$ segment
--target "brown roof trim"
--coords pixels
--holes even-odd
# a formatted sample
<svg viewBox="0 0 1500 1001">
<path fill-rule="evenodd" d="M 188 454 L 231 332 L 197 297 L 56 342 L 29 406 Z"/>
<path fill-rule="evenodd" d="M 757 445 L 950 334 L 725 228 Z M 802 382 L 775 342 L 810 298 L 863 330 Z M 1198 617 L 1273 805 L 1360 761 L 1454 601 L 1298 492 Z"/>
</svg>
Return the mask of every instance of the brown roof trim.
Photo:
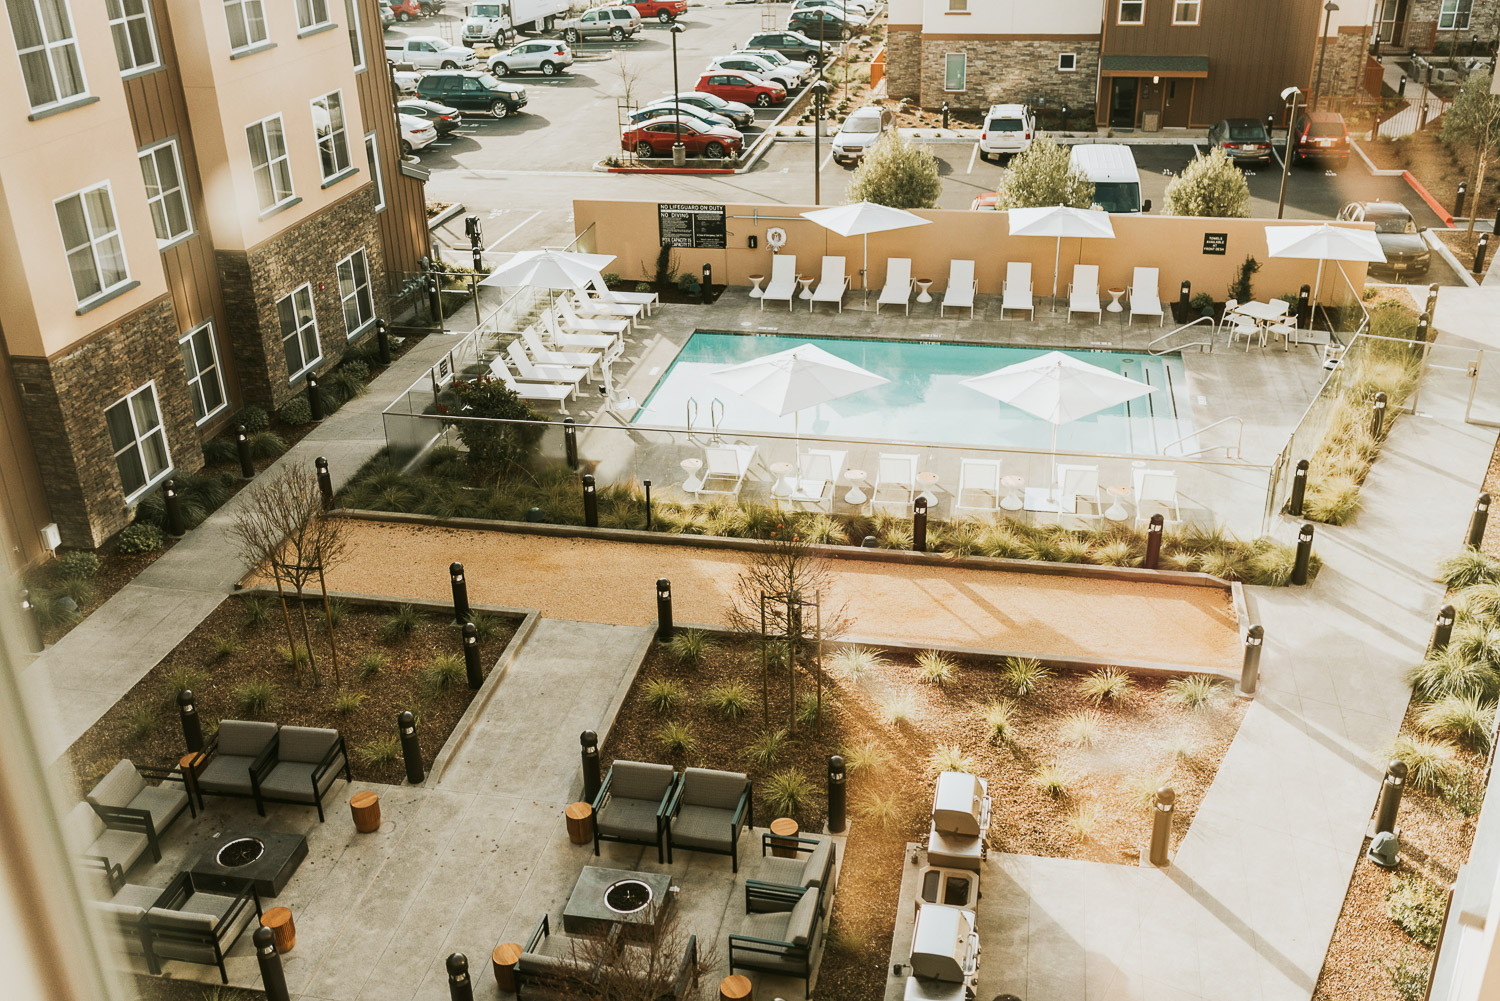
<svg viewBox="0 0 1500 1001">
<path fill-rule="evenodd" d="M 907 24 L 903 24 L 891 23 L 887 25 L 889 31 L 919 32 L 923 29 L 921 23 Z"/>
<path fill-rule="evenodd" d="M 1052 41 L 1068 42 L 1073 41 L 1082 43 L 1097 42 L 1103 38 L 1098 34 L 949 34 L 923 33 L 923 39 L 937 41 L 980 41 L 1003 42 Z"/>
</svg>

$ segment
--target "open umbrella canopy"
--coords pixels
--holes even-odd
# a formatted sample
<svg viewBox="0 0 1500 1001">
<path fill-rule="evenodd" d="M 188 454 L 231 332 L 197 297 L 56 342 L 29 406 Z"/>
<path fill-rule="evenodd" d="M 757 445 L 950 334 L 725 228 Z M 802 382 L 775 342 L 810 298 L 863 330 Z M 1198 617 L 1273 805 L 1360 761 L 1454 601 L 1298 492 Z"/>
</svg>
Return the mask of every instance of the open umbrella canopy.
<svg viewBox="0 0 1500 1001">
<path fill-rule="evenodd" d="M 867 289 L 868 253 L 868 234 L 925 225 L 932 222 L 905 210 L 865 201 L 849 205 L 803 212 L 803 216 L 844 237 L 860 235 L 864 237 L 864 260 L 861 270 L 861 286 Z"/>
<path fill-rule="evenodd" d="M 502 287 L 520 287 L 525 286 L 555 290 L 579 290 L 600 279 L 600 271 L 616 258 L 612 255 L 577 253 L 561 251 L 525 251 L 515 254 L 512 258 L 496 268 L 479 284 Z"/>
<path fill-rule="evenodd" d="M 1055 427 L 1153 392 L 1153 387 L 1062 353 L 1055 351 L 981 375 L 962 380 L 962 384 L 1049 422 Z"/>
<path fill-rule="evenodd" d="M 1320 225 L 1267 226 L 1266 233 L 1269 256 L 1274 257 L 1328 261 L 1350 261 L 1383 262 L 1387 259 L 1374 232 L 1356 229 L 1336 227 L 1324 222 Z"/>
<path fill-rule="evenodd" d="M 1094 238 L 1114 238 L 1114 233 L 1109 214 L 1098 210 L 1073 208 L 1059 205 L 1049 207 L 1012 209 L 1008 211 L 1009 234 L 1013 236 L 1071 237 Z"/>
<path fill-rule="evenodd" d="M 807 408 L 887 383 L 886 379 L 809 343 L 736 365 L 717 370 L 712 373 L 715 380 L 740 395 L 781 416 L 792 414 Z"/>
</svg>

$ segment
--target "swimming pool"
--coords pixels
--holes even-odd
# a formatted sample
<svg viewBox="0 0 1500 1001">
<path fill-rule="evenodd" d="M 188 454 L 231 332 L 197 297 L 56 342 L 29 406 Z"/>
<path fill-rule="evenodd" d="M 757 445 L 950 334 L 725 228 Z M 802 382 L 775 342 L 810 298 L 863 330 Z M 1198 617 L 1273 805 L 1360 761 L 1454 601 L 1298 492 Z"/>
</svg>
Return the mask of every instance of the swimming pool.
<svg viewBox="0 0 1500 1001">
<path fill-rule="evenodd" d="M 802 434 L 837 438 L 876 439 L 1047 450 L 1052 444 L 1051 424 L 960 384 L 961 380 L 1047 353 L 1045 348 L 701 332 L 692 335 L 631 420 L 636 424 L 684 428 L 690 421 L 696 429 L 710 426 L 712 412 L 722 405 L 719 429 L 753 433 L 793 433 L 793 415 L 782 417 L 741 397 L 713 381 L 714 370 L 812 342 L 828 352 L 892 380 L 887 384 L 803 411 L 798 426 Z M 1163 446 L 1192 431 L 1186 405 L 1179 407 L 1179 395 L 1185 393 L 1184 369 L 1180 357 L 1116 351 L 1069 350 L 1064 353 L 1156 387 L 1155 392 L 1057 428 L 1057 448 L 1066 451 L 1159 455 Z"/>
</svg>

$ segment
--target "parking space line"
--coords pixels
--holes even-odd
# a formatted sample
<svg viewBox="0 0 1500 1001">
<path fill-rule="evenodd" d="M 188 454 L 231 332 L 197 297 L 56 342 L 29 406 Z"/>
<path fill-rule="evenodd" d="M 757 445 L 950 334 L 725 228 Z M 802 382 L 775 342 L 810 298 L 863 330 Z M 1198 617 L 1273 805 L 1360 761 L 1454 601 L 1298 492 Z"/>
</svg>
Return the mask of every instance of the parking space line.
<svg viewBox="0 0 1500 1001">
<path fill-rule="evenodd" d="M 979 150 L 979 145 L 976 143 L 973 148 L 968 166 L 967 173 L 972 174 Z"/>
<path fill-rule="evenodd" d="M 826 168 L 833 158 L 833 154 L 831 151 L 824 159 L 819 166 L 820 173 L 825 168 Z"/>
<path fill-rule="evenodd" d="M 484 248 L 486 252 L 490 251 L 496 246 L 520 229 L 524 227 L 542 213 L 538 210 L 494 241 L 489 245 Z"/>
</svg>

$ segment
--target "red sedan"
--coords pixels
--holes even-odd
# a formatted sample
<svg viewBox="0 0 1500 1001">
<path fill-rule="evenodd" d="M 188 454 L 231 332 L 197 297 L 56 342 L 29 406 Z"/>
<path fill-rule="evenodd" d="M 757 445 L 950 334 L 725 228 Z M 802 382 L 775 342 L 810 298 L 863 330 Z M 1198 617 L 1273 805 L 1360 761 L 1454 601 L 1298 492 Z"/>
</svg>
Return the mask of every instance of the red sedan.
<svg viewBox="0 0 1500 1001">
<path fill-rule="evenodd" d="M 716 159 L 738 153 L 742 145 L 742 134 L 735 130 L 723 127 L 708 128 L 703 123 L 671 118 L 658 118 L 625 130 L 622 134 L 622 148 L 634 151 L 641 158 L 670 156 L 673 145 L 680 137 L 688 154 Z"/>
<path fill-rule="evenodd" d="M 711 94 L 729 101 L 735 101 L 763 108 L 783 103 L 787 98 L 787 91 L 780 85 L 746 72 L 719 69 L 702 75 L 694 90 Z"/>
</svg>

